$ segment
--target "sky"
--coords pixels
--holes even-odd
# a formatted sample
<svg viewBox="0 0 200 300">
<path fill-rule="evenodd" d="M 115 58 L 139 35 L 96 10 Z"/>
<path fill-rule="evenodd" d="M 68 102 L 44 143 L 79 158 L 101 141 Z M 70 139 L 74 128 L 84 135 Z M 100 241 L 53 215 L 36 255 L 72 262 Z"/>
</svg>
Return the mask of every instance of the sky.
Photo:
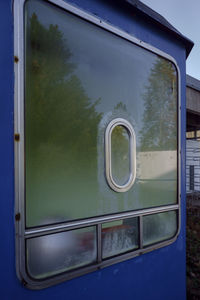
<svg viewBox="0 0 200 300">
<path fill-rule="evenodd" d="M 194 77 L 200 81 L 200 0 L 144 0 L 140 0 L 147 5 L 167 19 L 172 25 L 184 35 L 188 38 L 192 40 L 195 44 L 186 62 L 186 73 Z"/>
</svg>

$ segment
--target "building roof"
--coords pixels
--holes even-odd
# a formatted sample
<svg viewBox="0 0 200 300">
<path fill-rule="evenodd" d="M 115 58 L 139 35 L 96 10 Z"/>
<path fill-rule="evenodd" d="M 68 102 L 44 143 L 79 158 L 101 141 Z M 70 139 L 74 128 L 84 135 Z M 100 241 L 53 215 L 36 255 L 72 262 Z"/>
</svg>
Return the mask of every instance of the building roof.
<svg viewBox="0 0 200 300">
<path fill-rule="evenodd" d="M 194 45 L 194 43 L 189 39 L 183 35 L 174 27 L 162 16 L 140 1 L 138 0 L 123 0 L 126 2 L 130 5 L 140 14 L 141 14 L 156 24 L 163 30 L 171 34 L 183 43 L 185 47 L 186 51 L 186 58 L 189 55 Z"/>
<path fill-rule="evenodd" d="M 196 89 L 194 90 L 200 91 L 200 80 L 198 80 L 195 78 L 189 75 L 186 75 L 186 85 L 191 88 Z"/>
</svg>

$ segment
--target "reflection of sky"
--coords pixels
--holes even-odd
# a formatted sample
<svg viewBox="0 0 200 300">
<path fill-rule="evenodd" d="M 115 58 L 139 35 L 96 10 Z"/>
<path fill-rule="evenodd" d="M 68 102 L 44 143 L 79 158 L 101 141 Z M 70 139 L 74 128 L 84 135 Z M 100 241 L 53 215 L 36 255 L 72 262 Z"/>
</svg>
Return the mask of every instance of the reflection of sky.
<svg viewBox="0 0 200 300">
<path fill-rule="evenodd" d="M 144 50 L 108 32 L 81 20 L 56 8 L 38 1 L 37 7 L 33 4 L 36 2 L 28 1 L 31 14 L 34 12 L 36 13 L 40 22 L 44 25 L 57 24 L 63 35 L 72 54 L 70 61 L 76 65 L 75 74 L 80 80 L 87 96 L 94 102 L 100 98 L 101 100 L 96 108 L 97 112 L 103 112 L 112 111 L 119 101 L 126 105 L 127 111 L 133 113 L 133 117 L 137 124 L 139 131 L 142 127 L 142 119 L 144 107 L 143 98 L 144 90 L 148 83 L 148 78 L 151 69 L 156 59 L 155 55 Z"/>
</svg>

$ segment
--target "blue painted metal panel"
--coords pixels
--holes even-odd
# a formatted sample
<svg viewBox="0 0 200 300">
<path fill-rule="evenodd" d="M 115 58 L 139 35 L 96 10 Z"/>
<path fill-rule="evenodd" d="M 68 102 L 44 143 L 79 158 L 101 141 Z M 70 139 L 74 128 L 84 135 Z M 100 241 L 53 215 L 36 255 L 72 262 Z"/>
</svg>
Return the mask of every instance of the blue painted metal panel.
<svg viewBox="0 0 200 300">
<path fill-rule="evenodd" d="M 96 0 L 71 0 L 70 2 L 106 20 L 110 23 L 126 31 L 140 39 L 152 45 L 173 56 L 176 60 L 179 66 L 181 73 L 182 115 L 182 186 L 181 190 L 182 198 L 182 224 L 180 234 L 176 242 L 171 245 L 152 252 L 83 276 L 44 290 L 36 291 L 28 290 L 21 285 L 16 276 L 15 265 L 14 234 L 14 157 L 13 134 L 14 89 L 13 52 L 13 23 L 12 0 L 2 0 L 0 3 L 0 37 L 1 41 L 0 54 L 1 67 L 0 72 L 1 99 L 0 104 L 1 143 L 0 152 L 0 174 L 1 206 L 0 210 L 1 230 L 1 245 L 0 249 L 1 265 L 0 295 L 2 300 L 6 299 L 44 299 L 96 299 L 145 299 L 162 300 L 185 299 L 185 187 L 185 125 L 186 121 L 185 116 L 185 50 L 181 42 L 175 40 L 155 26 L 146 22 L 126 10 L 120 2 L 116 5 L 111 6 L 112 2 Z"/>
</svg>

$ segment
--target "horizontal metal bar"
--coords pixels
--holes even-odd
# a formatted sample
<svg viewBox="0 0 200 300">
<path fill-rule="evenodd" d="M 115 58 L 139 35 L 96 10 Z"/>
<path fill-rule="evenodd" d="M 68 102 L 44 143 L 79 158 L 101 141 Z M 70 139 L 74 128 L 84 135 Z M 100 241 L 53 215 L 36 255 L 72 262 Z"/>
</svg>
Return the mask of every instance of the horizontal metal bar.
<svg viewBox="0 0 200 300">
<path fill-rule="evenodd" d="M 43 227 L 38 227 L 33 229 L 29 229 L 25 231 L 25 238 L 29 238 L 34 237 L 50 234 L 60 232 L 67 230 L 77 229 L 79 228 L 97 225 L 97 224 L 101 224 L 107 222 L 134 217 L 135 217 L 152 214 L 165 212 L 179 209 L 179 205 L 177 203 L 176 205 L 160 206 L 162 207 L 151 208 L 140 210 L 129 212 L 122 213 L 114 215 L 110 215 L 106 216 L 87 219 L 70 222 L 66 223 L 51 225 Z"/>
</svg>

